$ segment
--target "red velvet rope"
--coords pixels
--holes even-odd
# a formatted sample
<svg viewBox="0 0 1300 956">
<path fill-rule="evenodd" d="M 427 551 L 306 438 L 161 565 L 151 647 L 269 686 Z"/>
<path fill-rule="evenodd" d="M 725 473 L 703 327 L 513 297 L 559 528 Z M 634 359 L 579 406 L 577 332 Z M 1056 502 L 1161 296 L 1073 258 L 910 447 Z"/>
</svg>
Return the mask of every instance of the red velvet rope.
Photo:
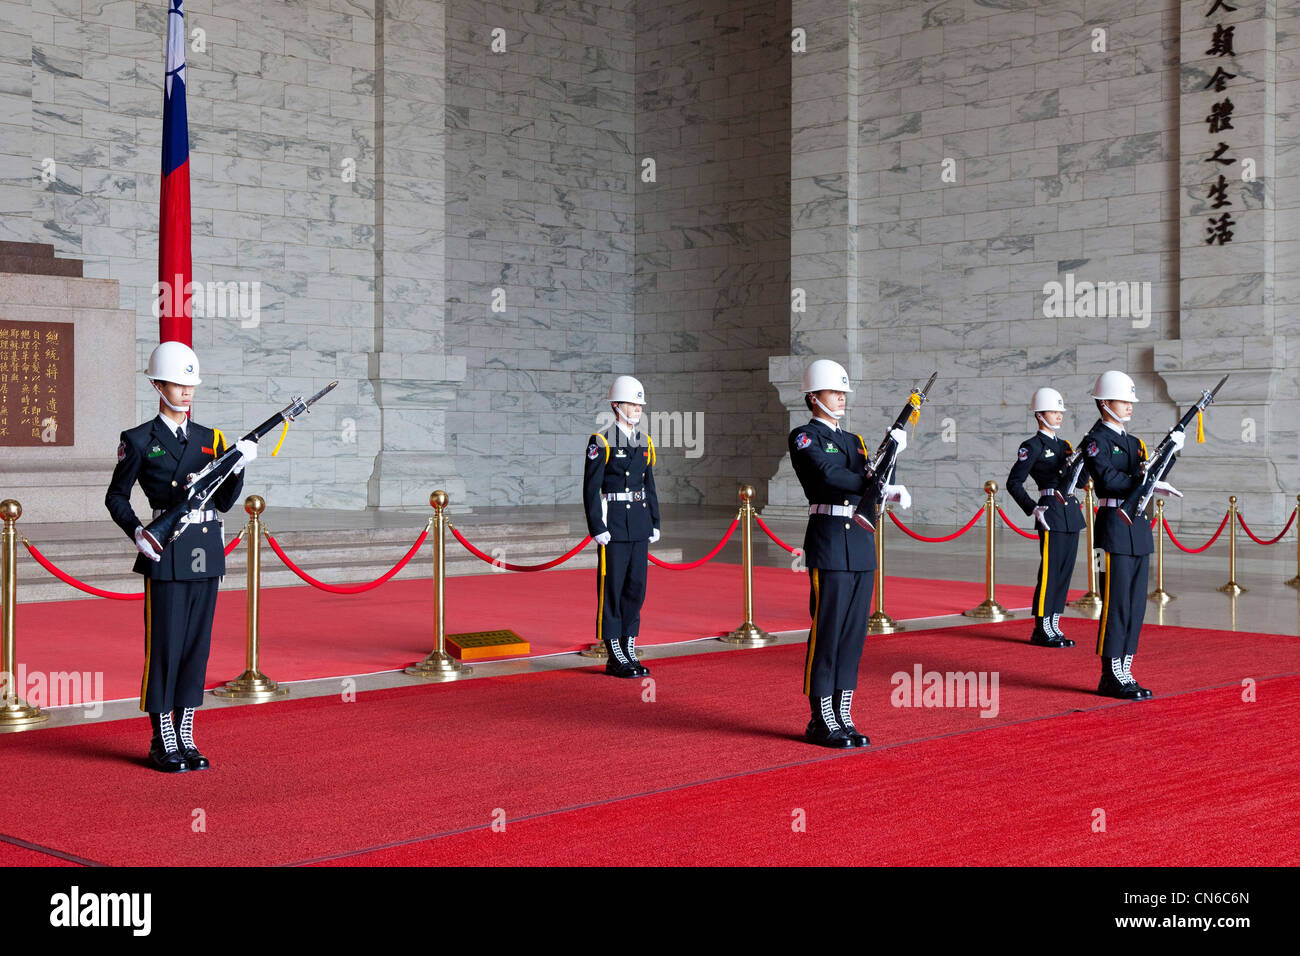
<svg viewBox="0 0 1300 956">
<path fill-rule="evenodd" d="M 903 522 L 891 511 L 887 512 L 895 525 L 907 535 L 919 541 L 930 543 L 938 543 L 953 540 L 970 530 L 978 521 L 985 509 L 981 506 L 966 524 L 959 530 L 952 534 L 939 537 L 932 537 L 924 536 L 914 532 L 905 526 Z"/>
<path fill-rule="evenodd" d="M 1296 510 L 1293 510 L 1291 515 L 1286 525 L 1278 535 L 1271 539 L 1267 540 L 1262 540 L 1255 535 L 1248 527 L 1242 514 L 1238 512 L 1238 520 L 1245 533 L 1254 541 L 1258 544 L 1268 546 L 1278 543 L 1287 533 L 1296 519 Z"/>
<path fill-rule="evenodd" d="M 802 549 L 796 548 L 789 545 L 782 540 L 767 526 L 759 515 L 755 513 L 754 518 L 759 526 L 768 536 L 775 543 L 786 551 L 792 554 L 802 554 Z"/>
<path fill-rule="evenodd" d="M 143 591 L 136 593 L 127 593 L 104 590 L 80 581 L 53 565 L 40 551 L 24 537 L 23 544 L 35 560 L 44 568 L 60 580 L 81 591 L 100 597 L 119 600 L 143 600 L 144 595 Z"/>
<path fill-rule="evenodd" d="M 342 594 L 355 594 L 370 590 L 386 582 L 401 570 L 416 554 L 427 537 L 429 528 L 426 526 L 409 550 L 394 567 L 377 579 L 363 584 L 338 586 L 321 582 L 308 574 L 291 561 L 280 547 L 271 533 L 267 530 L 266 537 L 272 549 L 286 566 L 305 582 L 317 588 L 328 592 Z"/>
<path fill-rule="evenodd" d="M 593 539 L 589 536 L 585 537 L 579 544 L 563 555 L 550 561 L 534 565 L 518 565 L 494 559 L 477 548 L 461 535 L 455 527 L 449 525 L 453 535 L 461 544 L 475 556 L 486 562 L 512 571 L 525 572 L 534 572 L 548 569 L 568 560 L 585 548 Z"/>
<path fill-rule="evenodd" d="M 80 581 L 55 566 L 35 546 L 23 537 L 23 543 L 36 561 L 44 568 L 60 580 L 81 591 L 100 597 L 119 600 L 143 600 L 143 592 L 137 594 L 104 590 Z M 225 556 L 231 554 L 242 539 L 242 531 L 224 549 Z"/>
<path fill-rule="evenodd" d="M 660 567 L 672 570 L 686 570 L 698 567 L 706 563 L 716 556 L 728 541 L 738 526 L 739 518 L 733 519 L 733 521 L 720 541 L 707 555 L 698 560 L 680 564 L 662 561 L 652 555 L 648 556 L 650 561 Z"/>
<path fill-rule="evenodd" d="M 997 511 L 1008 527 L 1023 537 L 1037 540 L 1038 536 L 1037 533 L 1026 532 L 1013 523 L 1000 506 L 998 506 Z"/>
<path fill-rule="evenodd" d="M 1179 550 L 1190 554 L 1200 553 L 1208 549 L 1217 539 L 1227 525 L 1229 517 L 1229 513 L 1225 513 L 1224 517 L 1214 535 L 1202 546 L 1198 548 L 1189 548 L 1182 545 L 1177 539 L 1168 523 L 1167 519 L 1162 519 L 1163 526 L 1171 541 Z"/>
</svg>

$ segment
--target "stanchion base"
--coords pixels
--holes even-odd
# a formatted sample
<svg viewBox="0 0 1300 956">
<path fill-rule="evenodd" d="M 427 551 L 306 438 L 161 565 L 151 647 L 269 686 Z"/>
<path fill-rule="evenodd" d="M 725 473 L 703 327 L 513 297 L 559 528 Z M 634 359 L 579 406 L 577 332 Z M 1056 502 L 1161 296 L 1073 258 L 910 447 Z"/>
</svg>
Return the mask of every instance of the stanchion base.
<svg viewBox="0 0 1300 956">
<path fill-rule="evenodd" d="M 444 652 L 435 651 L 423 660 L 405 668 L 405 673 L 428 680 L 437 681 L 447 681 L 459 679 L 472 674 L 472 667 L 463 664 Z"/>
<path fill-rule="evenodd" d="M 878 611 L 871 614 L 868 621 L 867 634 L 885 634 L 901 632 L 907 630 L 906 626 L 899 623 L 883 611 Z"/>
<path fill-rule="evenodd" d="M 717 638 L 722 642 L 735 645 L 748 646 L 765 646 L 775 642 L 777 638 L 773 635 L 761 629 L 751 622 L 746 621 L 728 634 Z"/>
<path fill-rule="evenodd" d="M 0 730 L 23 730 L 48 720 L 51 715 L 43 711 L 38 707 L 27 704 L 18 699 L 0 705 Z"/>
<path fill-rule="evenodd" d="M 220 698 L 258 701 L 274 699 L 289 695 L 289 689 L 278 684 L 256 670 L 247 670 L 239 677 L 212 691 L 213 695 Z"/>
<path fill-rule="evenodd" d="M 1230 580 L 1228 583 L 1218 588 L 1217 591 L 1235 596 L 1244 593 L 1249 590 Z"/>
<path fill-rule="evenodd" d="M 999 621 L 1012 619 L 1016 616 L 1008 611 L 996 601 L 987 599 L 978 606 L 969 610 L 962 612 L 964 616 L 986 620 Z"/>
<path fill-rule="evenodd" d="M 1098 620 L 1103 603 L 1099 593 L 1090 591 L 1067 605 L 1080 611 L 1083 615 Z"/>
<path fill-rule="evenodd" d="M 1148 600 L 1163 606 L 1175 600 L 1176 596 L 1162 589 L 1157 589 L 1148 596 Z"/>
</svg>

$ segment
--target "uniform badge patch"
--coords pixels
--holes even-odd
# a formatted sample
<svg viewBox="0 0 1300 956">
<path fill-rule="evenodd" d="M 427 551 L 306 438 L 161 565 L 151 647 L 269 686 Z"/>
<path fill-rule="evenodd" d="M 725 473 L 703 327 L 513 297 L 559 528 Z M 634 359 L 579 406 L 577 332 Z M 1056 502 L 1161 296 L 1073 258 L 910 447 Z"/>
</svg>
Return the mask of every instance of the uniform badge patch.
<svg viewBox="0 0 1300 956">
<path fill-rule="evenodd" d="M 1050 449 L 1045 449 L 1043 457 L 1048 458 L 1055 457 L 1054 452 Z"/>
<path fill-rule="evenodd" d="M 1019 448 L 1017 456 L 1019 461 L 1023 461 L 1027 460 L 1028 456 L 1028 449 L 1023 447 Z"/>
<path fill-rule="evenodd" d="M 801 450 L 808 448 L 812 442 L 805 432 L 801 432 L 796 436 L 795 443 L 797 448 Z"/>
<path fill-rule="evenodd" d="M 121 462 L 124 458 L 126 454 L 126 445 L 125 441 L 121 441 L 117 449 L 117 461 Z"/>
<path fill-rule="evenodd" d="M 1095 457 L 1098 453 L 1099 449 L 1096 441 L 1091 441 L 1088 446 L 1087 451 L 1087 455 Z"/>
<path fill-rule="evenodd" d="M 831 442 L 827 442 L 826 446 L 825 451 L 829 453 L 836 453 L 840 452 L 840 448 Z"/>
<path fill-rule="evenodd" d="M 598 456 L 598 447 L 596 443 L 591 443 L 587 451 L 587 457 L 591 460 L 595 460 Z"/>
<path fill-rule="evenodd" d="M 617 458 L 626 458 L 627 456 L 626 450 L 622 448 L 616 449 L 615 456 Z"/>
<path fill-rule="evenodd" d="M 150 448 L 147 454 L 149 458 L 160 457 L 166 453 L 156 441 Z"/>
</svg>

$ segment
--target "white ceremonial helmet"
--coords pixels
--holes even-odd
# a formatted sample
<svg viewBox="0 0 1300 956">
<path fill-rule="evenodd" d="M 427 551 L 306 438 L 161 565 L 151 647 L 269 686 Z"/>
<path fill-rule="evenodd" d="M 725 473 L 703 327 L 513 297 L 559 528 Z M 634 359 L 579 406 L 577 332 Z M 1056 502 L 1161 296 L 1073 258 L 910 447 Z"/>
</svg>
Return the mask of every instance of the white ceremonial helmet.
<svg viewBox="0 0 1300 956">
<path fill-rule="evenodd" d="M 805 394 L 823 390 L 838 391 L 848 393 L 852 392 L 846 370 L 837 362 L 827 359 L 819 359 L 812 362 L 803 373 L 802 390 Z"/>
<path fill-rule="evenodd" d="M 634 377 L 627 375 L 620 375 L 613 380 L 608 395 L 608 401 L 616 403 L 623 402 L 641 405 L 645 404 L 644 392 L 641 382 Z"/>
<path fill-rule="evenodd" d="M 1034 413 L 1052 411 L 1065 412 L 1066 408 L 1061 393 L 1055 389 L 1048 387 L 1041 387 L 1034 392 L 1030 406 L 1030 411 Z"/>
<path fill-rule="evenodd" d="M 166 382 L 188 386 L 198 386 L 201 382 L 199 360 L 194 351 L 183 343 L 174 341 L 160 343 L 151 353 L 145 374 L 148 379 L 155 382 Z"/>
<path fill-rule="evenodd" d="M 1139 401 L 1134 383 L 1130 376 L 1120 371 L 1114 370 L 1109 370 L 1102 373 L 1096 381 L 1091 398 L 1099 400 L 1114 400 L 1135 403 Z"/>
</svg>

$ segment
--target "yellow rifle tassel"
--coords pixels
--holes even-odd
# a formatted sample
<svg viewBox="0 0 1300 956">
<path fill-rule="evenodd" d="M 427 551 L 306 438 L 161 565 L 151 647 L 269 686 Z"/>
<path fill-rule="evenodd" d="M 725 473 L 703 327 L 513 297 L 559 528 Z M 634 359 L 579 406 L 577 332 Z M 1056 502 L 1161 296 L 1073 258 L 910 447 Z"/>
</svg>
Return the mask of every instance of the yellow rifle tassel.
<svg viewBox="0 0 1300 956">
<path fill-rule="evenodd" d="M 272 452 L 272 457 L 277 457 L 281 447 L 285 439 L 289 425 L 289 419 L 284 419 L 283 426 L 281 434 Z"/>
<path fill-rule="evenodd" d="M 1204 443 L 1205 439 L 1203 425 L 1203 410 L 1198 410 L 1197 421 L 1197 444 Z"/>
</svg>

